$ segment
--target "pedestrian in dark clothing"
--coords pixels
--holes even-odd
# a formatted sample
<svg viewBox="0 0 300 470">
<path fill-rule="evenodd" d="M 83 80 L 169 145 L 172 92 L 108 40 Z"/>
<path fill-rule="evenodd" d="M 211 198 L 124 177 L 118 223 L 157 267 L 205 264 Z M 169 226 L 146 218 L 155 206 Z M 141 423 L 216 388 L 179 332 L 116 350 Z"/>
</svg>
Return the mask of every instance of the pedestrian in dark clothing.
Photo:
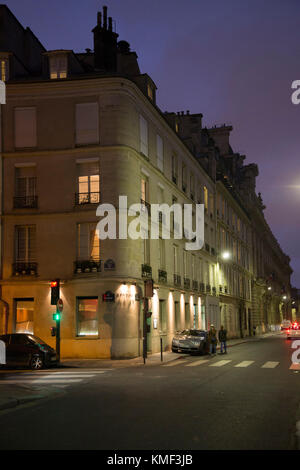
<svg viewBox="0 0 300 470">
<path fill-rule="evenodd" d="M 208 339 L 210 346 L 210 354 L 216 354 L 217 337 L 217 333 L 215 328 L 214 325 L 211 325 L 208 334 Z"/>
<path fill-rule="evenodd" d="M 225 327 L 222 325 L 221 324 L 221 328 L 219 331 L 218 336 L 220 343 L 220 354 L 227 354 L 227 330 L 223 328 Z"/>
</svg>

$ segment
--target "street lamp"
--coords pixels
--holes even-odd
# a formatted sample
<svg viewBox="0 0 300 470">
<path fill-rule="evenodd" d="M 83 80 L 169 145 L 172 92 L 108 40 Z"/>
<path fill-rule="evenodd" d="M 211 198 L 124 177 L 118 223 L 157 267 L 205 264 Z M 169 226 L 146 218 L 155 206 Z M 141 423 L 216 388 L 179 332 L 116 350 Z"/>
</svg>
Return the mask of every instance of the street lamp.
<svg viewBox="0 0 300 470">
<path fill-rule="evenodd" d="M 231 256 L 230 252 L 226 251 L 225 250 L 222 254 L 221 252 L 221 257 L 223 260 L 227 260 L 231 258 Z"/>
</svg>

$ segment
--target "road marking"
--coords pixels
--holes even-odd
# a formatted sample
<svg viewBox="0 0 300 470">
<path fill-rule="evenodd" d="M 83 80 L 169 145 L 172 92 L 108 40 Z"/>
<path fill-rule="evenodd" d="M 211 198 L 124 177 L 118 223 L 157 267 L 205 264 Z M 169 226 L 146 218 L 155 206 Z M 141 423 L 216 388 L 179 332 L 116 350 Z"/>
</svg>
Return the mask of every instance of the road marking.
<svg viewBox="0 0 300 470">
<path fill-rule="evenodd" d="M 60 383 L 63 381 L 59 379 L 50 379 L 48 380 L 38 379 L 36 380 L 25 380 L 21 382 L 20 380 L 2 380 L 1 379 L 0 384 L 4 385 L 9 384 L 14 384 L 16 385 L 21 383 L 24 384 L 28 384 L 45 383 L 43 384 L 50 383 L 48 384 Z M 71 383 L 82 382 L 82 379 L 71 379 L 67 382 Z"/>
<path fill-rule="evenodd" d="M 207 360 L 197 360 L 199 361 L 195 361 L 188 364 L 186 364 L 186 368 L 187 367 L 197 366 L 211 361 Z"/>
<path fill-rule="evenodd" d="M 278 362 L 268 361 L 261 367 L 264 368 L 274 368 L 280 363 Z"/>
<path fill-rule="evenodd" d="M 162 365 L 164 366 L 162 367 L 170 367 L 178 365 L 180 365 L 187 362 L 187 360 L 177 360 L 177 361 Z"/>
<path fill-rule="evenodd" d="M 59 379 L 62 378 L 66 379 L 71 378 L 86 378 L 93 377 L 95 376 L 91 374 L 87 375 L 80 375 L 76 374 L 68 375 L 58 375 L 58 376 L 53 374 L 49 375 L 49 374 L 44 376 L 39 374 L 38 377 L 36 374 L 32 374 L 32 375 L 29 374 L 25 376 L 25 379 L 31 378 L 35 379 L 44 380 L 52 377 L 55 378 Z M 12 379 L 16 379 L 19 381 L 23 381 L 22 376 L 11 376 L 8 378 Z"/>
<path fill-rule="evenodd" d="M 289 369 L 292 370 L 300 370 L 300 363 L 292 363 L 292 364 Z"/>
<path fill-rule="evenodd" d="M 233 361 L 229 360 L 222 360 L 215 363 L 211 364 L 210 363 L 210 367 L 221 367 Z"/>
<path fill-rule="evenodd" d="M 247 367 L 255 362 L 253 361 L 243 361 L 238 364 L 233 367 L 238 367 L 243 368 Z"/>
</svg>

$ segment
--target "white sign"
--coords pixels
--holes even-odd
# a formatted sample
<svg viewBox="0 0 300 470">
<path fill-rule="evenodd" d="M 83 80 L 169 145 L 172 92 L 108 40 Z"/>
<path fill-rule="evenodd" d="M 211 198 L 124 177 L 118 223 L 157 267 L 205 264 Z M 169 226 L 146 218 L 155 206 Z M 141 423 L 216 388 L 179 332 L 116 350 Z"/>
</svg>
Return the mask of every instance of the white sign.
<svg viewBox="0 0 300 470">
<path fill-rule="evenodd" d="M 0 340 L 0 364 L 6 364 L 6 344 L 4 342 Z"/>
<path fill-rule="evenodd" d="M 6 88 L 5 84 L 1 79 L 0 81 L 0 104 L 6 104 Z"/>
</svg>

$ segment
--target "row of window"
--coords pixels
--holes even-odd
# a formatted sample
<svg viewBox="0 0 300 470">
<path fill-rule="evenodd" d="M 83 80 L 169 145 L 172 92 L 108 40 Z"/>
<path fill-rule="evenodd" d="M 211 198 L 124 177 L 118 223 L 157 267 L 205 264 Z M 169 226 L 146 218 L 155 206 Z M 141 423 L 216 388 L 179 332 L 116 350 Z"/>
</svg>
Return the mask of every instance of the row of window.
<svg viewBox="0 0 300 470">
<path fill-rule="evenodd" d="M 214 195 L 208 191 L 207 187 L 199 184 L 199 181 L 195 181 L 195 177 L 192 170 L 189 171 L 187 165 L 182 161 L 181 174 L 181 188 L 179 185 L 178 157 L 174 154 L 172 156 L 172 181 L 193 200 L 199 203 L 204 203 L 206 211 L 213 215 L 214 213 Z M 140 152 L 147 157 L 149 157 L 148 128 L 148 123 L 144 117 L 140 114 Z M 162 137 L 158 134 L 156 134 L 156 156 L 157 168 L 164 173 L 164 145 Z M 196 186 L 197 188 L 197 196 L 196 193 Z"/>
<path fill-rule="evenodd" d="M 89 102 L 87 103 L 79 103 L 75 105 L 75 141 L 76 145 L 99 144 L 99 106 L 97 102 Z M 33 148 L 37 147 L 37 107 L 16 107 L 14 110 L 14 140 L 15 148 Z"/>
<path fill-rule="evenodd" d="M 15 168 L 15 187 L 14 208 L 34 208 L 38 206 L 37 181 L 37 174 L 36 165 L 29 163 L 25 163 L 21 164 L 17 164 Z M 76 204 L 82 204 L 89 203 L 96 204 L 100 202 L 100 186 L 99 163 L 97 159 L 94 161 L 84 162 L 76 164 L 77 168 L 77 191 L 75 200 Z"/>
</svg>

